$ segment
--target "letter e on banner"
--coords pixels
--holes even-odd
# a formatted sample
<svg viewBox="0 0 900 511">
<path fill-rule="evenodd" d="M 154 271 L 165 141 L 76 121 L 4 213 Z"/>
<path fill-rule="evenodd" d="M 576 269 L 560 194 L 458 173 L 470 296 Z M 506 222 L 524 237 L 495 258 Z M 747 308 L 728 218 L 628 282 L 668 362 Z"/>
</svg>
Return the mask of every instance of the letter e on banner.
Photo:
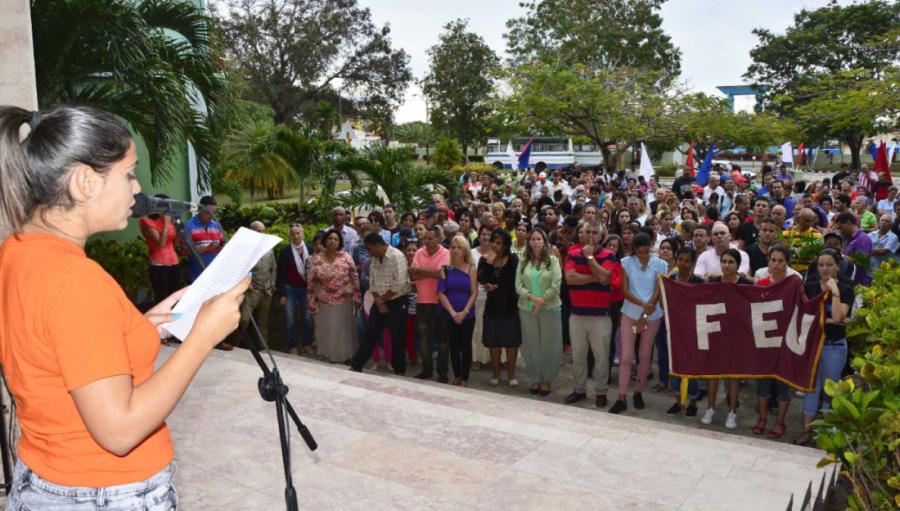
<svg viewBox="0 0 900 511">
<path fill-rule="evenodd" d="M 776 319 L 765 320 L 763 315 L 771 313 L 779 312 L 783 310 L 783 300 L 775 300 L 773 301 L 751 303 L 751 310 L 752 324 L 755 346 L 759 348 L 779 348 L 781 344 L 782 338 L 775 336 L 767 337 L 766 332 L 778 329 Z"/>
<path fill-rule="evenodd" d="M 709 333 L 721 332 L 721 324 L 717 321 L 708 321 L 708 316 L 722 315 L 726 313 L 726 307 L 724 303 L 719 303 L 715 304 L 701 304 L 696 306 L 696 322 L 698 349 L 703 350 L 709 350 Z"/>
</svg>

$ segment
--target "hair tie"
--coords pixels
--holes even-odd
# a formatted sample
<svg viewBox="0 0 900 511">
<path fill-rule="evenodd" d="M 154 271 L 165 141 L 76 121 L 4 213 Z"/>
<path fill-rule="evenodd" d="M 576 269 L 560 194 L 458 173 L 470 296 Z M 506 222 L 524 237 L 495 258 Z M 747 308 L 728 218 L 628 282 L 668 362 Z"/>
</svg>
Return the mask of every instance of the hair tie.
<svg viewBox="0 0 900 511">
<path fill-rule="evenodd" d="M 34 131 L 39 122 L 40 122 L 41 114 L 38 110 L 31 112 L 31 118 L 29 122 L 29 126 L 32 132 L 33 131 Z"/>
</svg>

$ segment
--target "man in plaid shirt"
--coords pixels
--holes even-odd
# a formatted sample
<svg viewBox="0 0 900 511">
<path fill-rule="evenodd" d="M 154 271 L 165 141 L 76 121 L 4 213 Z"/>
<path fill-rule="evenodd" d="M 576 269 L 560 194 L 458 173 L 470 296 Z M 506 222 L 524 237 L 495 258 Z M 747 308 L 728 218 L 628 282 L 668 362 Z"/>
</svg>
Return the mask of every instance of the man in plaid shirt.
<svg viewBox="0 0 900 511">
<path fill-rule="evenodd" d="M 373 232 L 364 237 L 364 244 L 371 257 L 369 276 L 369 292 L 373 294 L 375 301 L 371 309 L 366 334 L 359 348 L 351 361 L 351 370 L 361 372 L 364 365 L 371 358 L 377 341 L 382 335 L 384 328 L 388 329 L 393 347 L 393 358 L 392 363 L 395 374 L 404 375 L 406 367 L 405 339 L 406 319 L 408 303 L 407 296 L 410 291 L 410 283 L 406 258 L 400 250 L 387 245 L 379 233 Z"/>
</svg>

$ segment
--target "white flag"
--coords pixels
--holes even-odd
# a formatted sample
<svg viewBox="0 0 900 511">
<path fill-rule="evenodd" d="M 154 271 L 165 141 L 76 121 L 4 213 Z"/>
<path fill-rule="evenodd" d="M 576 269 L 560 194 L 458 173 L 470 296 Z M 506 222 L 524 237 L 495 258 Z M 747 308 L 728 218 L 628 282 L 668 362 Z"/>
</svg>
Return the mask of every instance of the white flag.
<svg viewBox="0 0 900 511">
<path fill-rule="evenodd" d="M 651 178 L 654 174 L 654 169 L 653 169 L 647 149 L 644 143 L 642 141 L 641 146 L 641 156 L 639 174 L 644 177 L 646 182 L 649 183 Z"/>
<path fill-rule="evenodd" d="M 506 152 L 509 158 L 511 168 L 515 169 L 517 165 L 516 154 L 513 148 L 512 142 L 510 140 L 507 147 Z"/>
<path fill-rule="evenodd" d="M 789 141 L 781 146 L 782 155 L 780 160 L 784 163 L 788 163 L 793 164 L 794 160 L 793 159 L 793 150 L 792 145 Z"/>
</svg>

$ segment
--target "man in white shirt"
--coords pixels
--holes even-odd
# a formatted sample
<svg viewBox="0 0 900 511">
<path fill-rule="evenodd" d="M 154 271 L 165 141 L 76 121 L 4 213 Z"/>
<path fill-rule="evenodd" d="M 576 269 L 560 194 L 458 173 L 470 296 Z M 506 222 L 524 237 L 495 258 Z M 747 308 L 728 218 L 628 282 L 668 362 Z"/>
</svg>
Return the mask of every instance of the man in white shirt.
<svg viewBox="0 0 900 511">
<path fill-rule="evenodd" d="M 720 185 L 720 180 L 719 176 L 715 174 L 710 174 L 709 179 L 708 185 L 704 187 L 703 196 L 703 202 L 708 205 L 710 196 L 714 193 L 718 194 L 720 199 L 725 195 L 725 191 Z"/>
<path fill-rule="evenodd" d="M 716 222 L 711 229 L 711 235 L 713 244 L 712 249 L 699 254 L 695 268 L 694 273 L 699 276 L 708 279 L 712 277 L 721 275 L 720 257 L 728 248 L 737 248 L 736 246 L 732 247 L 730 233 L 726 224 L 722 222 Z M 749 256 L 745 251 L 738 249 L 741 256 L 738 273 L 744 275 L 750 275 L 750 260 Z"/>
</svg>

